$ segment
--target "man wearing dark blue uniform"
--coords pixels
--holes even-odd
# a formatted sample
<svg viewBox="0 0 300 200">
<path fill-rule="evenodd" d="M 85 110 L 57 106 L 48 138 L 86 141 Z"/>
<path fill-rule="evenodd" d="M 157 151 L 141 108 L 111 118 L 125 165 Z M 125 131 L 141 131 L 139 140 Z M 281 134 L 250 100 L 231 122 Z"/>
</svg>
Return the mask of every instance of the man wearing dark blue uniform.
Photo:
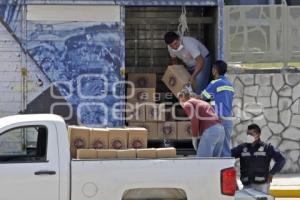
<svg viewBox="0 0 300 200">
<path fill-rule="evenodd" d="M 245 188 L 250 188 L 258 190 L 267 194 L 269 191 L 270 184 L 274 175 L 280 171 L 283 167 L 285 163 L 285 159 L 282 154 L 278 151 L 270 144 L 263 143 L 260 139 L 261 131 L 258 125 L 254 124 L 248 125 L 247 138 L 247 142 L 239 145 L 231 150 L 232 156 L 236 158 L 240 158 L 240 172 L 241 176 L 240 178 Z M 273 167 L 270 171 L 270 163 L 272 159 L 276 162 Z"/>
<path fill-rule="evenodd" d="M 225 137 L 221 157 L 231 157 L 231 135 L 233 127 L 232 118 L 232 105 L 234 93 L 234 89 L 232 84 L 225 76 L 227 69 L 227 65 L 223 60 L 219 60 L 214 63 L 212 71 L 213 76 L 213 80 L 201 94 L 201 99 L 206 100 L 210 100 L 215 102 L 214 108 L 220 119 L 224 128 L 225 132 Z"/>
</svg>

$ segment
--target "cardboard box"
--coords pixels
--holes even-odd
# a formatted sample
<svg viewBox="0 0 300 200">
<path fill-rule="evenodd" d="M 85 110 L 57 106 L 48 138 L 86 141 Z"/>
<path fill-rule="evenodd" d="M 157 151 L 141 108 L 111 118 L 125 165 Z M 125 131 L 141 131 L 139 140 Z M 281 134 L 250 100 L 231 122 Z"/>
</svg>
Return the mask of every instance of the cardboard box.
<svg viewBox="0 0 300 200">
<path fill-rule="evenodd" d="M 189 121 L 178 121 L 177 124 L 177 137 L 179 140 L 184 139 L 191 139 L 192 135 L 192 133 L 191 122 Z"/>
<path fill-rule="evenodd" d="M 147 129 L 145 126 L 145 122 L 130 122 L 128 123 L 128 127 L 132 128 L 130 127 L 137 128 L 146 128 Z"/>
<path fill-rule="evenodd" d="M 176 158 L 176 149 L 172 147 L 170 148 L 160 148 L 156 149 L 157 153 L 157 158 Z"/>
<path fill-rule="evenodd" d="M 161 139 L 176 139 L 177 137 L 177 126 L 176 122 L 159 122 L 158 125 L 158 137 Z"/>
<path fill-rule="evenodd" d="M 125 150 L 117 150 L 117 158 L 136 158 L 136 149 L 127 149 Z"/>
<path fill-rule="evenodd" d="M 170 65 L 172 66 L 168 66 L 168 67 L 162 78 L 162 80 L 166 85 L 172 92 L 176 97 L 179 91 L 180 92 L 187 83 L 188 83 L 191 76 L 184 66 L 182 65 Z"/>
<path fill-rule="evenodd" d="M 117 150 L 113 149 L 100 149 L 102 150 L 97 150 L 97 153 L 98 159 L 113 159 L 117 158 Z"/>
<path fill-rule="evenodd" d="M 155 96 L 155 100 L 154 98 L 155 102 L 164 102 L 164 93 L 157 93 L 156 91 Z"/>
<path fill-rule="evenodd" d="M 86 127 L 74 126 L 70 126 L 68 127 L 70 146 L 71 154 L 72 158 L 77 158 L 77 149 L 87 149 L 89 148 L 90 134 L 90 129 Z"/>
<path fill-rule="evenodd" d="M 164 109 L 165 110 L 164 115 L 165 121 L 175 121 L 173 116 L 175 116 L 175 110 L 173 106 L 172 104 L 172 106 L 168 105 L 168 106 L 165 104 L 166 105 Z M 173 111 L 174 113 L 174 114 L 172 113 Z"/>
<path fill-rule="evenodd" d="M 163 103 L 159 104 L 149 103 L 151 104 L 146 104 L 146 121 L 165 121 L 166 119 L 166 115 L 165 104 Z"/>
<path fill-rule="evenodd" d="M 97 150 L 93 149 L 78 149 L 77 152 L 77 159 L 96 159 L 98 158 L 97 154 Z"/>
<path fill-rule="evenodd" d="M 109 128 L 109 148 L 112 149 L 126 149 L 127 147 L 128 130 L 125 128 Z"/>
<path fill-rule="evenodd" d="M 126 120 L 129 121 L 133 121 L 144 122 L 146 119 L 146 108 L 144 104 L 126 104 Z"/>
<path fill-rule="evenodd" d="M 184 110 L 180 105 L 176 105 L 178 106 L 175 106 L 175 115 L 176 115 L 175 119 L 178 120 L 189 120 L 189 119 Z"/>
<path fill-rule="evenodd" d="M 152 140 L 159 139 L 158 134 L 158 123 L 156 122 L 146 122 L 144 126 L 148 131 L 148 140 Z"/>
<path fill-rule="evenodd" d="M 128 81 L 131 81 L 133 83 L 136 88 L 156 88 L 156 74 L 152 73 L 129 73 L 128 76 Z"/>
<path fill-rule="evenodd" d="M 137 158 L 142 158 L 153 159 L 157 158 L 157 152 L 155 148 L 151 148 L 147 149 L 137 149 Z"/>
<path fill-rule="evenodd" d="M 166 102 L 173 102 L 176 97 L 172 94 L 174 93 L 167 91 L 169 92 L 162 92 L 164 93 L 160 92 L 158 93 L 157 91 L 155 94 L 155 102 L 161 102 L 159 103 Z"/>
<path fill-rule="evenodd" d="M 108 149 L 108 141 L 109 131 L 107 129 L 103 128 L 95 128 L 90 130 L 90 137 L 89 148 L 92 149 Z"/>
<path fill-rule="evenodd" d="M 134 104 L 137 103 L 146 103 L 150 102 L 154 103 L 155 101 L 155 88 L 128 88 L 127 91 L 127 98 L 128 98 L 127 102 L 130 103 Z"/>
<path fill-rule="evenodd" d="M 143 127 L 147 129 L 148 133 L 147 137 L 148 139 L 149 140 L 158 139 L 158 126 L 157 122 L 147 122 L 143 123 L 135 122 L 130 122 L 129 125 L 129 127 Z"/>
<path fill-rule="evenodd" d="M 128 137 L 128 148 L 140 149 L 141 148 L 147 148 L 147 136 L 148 132 L 146 128 L 140 128 L 128 127 L 127 129 L 129 130 Z"/>
</svg>

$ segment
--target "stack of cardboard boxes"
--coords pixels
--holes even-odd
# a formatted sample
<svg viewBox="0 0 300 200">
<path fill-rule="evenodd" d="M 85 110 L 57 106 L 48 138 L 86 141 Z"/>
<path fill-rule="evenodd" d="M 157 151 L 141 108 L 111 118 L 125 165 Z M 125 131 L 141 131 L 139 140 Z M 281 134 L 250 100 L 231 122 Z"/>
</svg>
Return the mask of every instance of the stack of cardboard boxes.
<svg viewBox="0 0 300 200">
<path fill-rule="evenodd" d="M 179 92 L 183 89 L 189 85 L 189 81 L 191 76 L 190 74 L 183 65 L 170 65 L 172 66 L 168 66 L 168 67 L 162 78 L 162 80 L 172 93 L 177 97 Z M 178 140 L 182 140 L 191 139 L 192 135 L 191 127 L 191 123 L 188 119 L 183 121 L 177 121 L 177 138 Z M 184 111 L 181 107 L 178 109 L 176 109 L 176 116 L 184 116 Z"/>
<path fill-rule="evenodd" d="M 127 87 L 127 93 L 126 116 L 129 127 L 145 127 L 148 131 L 148 139 L 157 139 L 156 124 L 151 122 L 146 122 L 146 104 L 154 104 L 155 100 L 156 82 L 156 74 L 143 74 L 133 73 L 128 75 L 128 81 L 132 83 L 128 89 Z"/>
<path fill-rule="evenodd" d="M 125 158 L 151 158 L 176 157 L 176 151 L 174 148 L 154 149 L 147 149 L 147 130 L 144 128 L 133 128 L 129 127 L 123 128 L 91 128 L 76 126 L 70 126 L 68 127 L 71 155 L 73 158 L 84 159 L 102 159 Z"/>
<path fill-rule="evenodd" d="M 111 149 L 102 149 L 98 150 L 94 149 L 78 149 L 77 152 L 77 159 L 135 159 L 137 158 L 142 159 L 146 159 L 167 158 L 176 158 L 176 149 L 171 147 L 169 148 L 159 148 L 137 149 L 125 149 L 121 150 Z"/>
<path fill-rule="evenodd" d="M 171 108 L 167 106 L 173 106 L 172 102 L 164 101 L 164 93 L 156 93 L 156 74 L 144 73 L 130 73 L 128 76 L 128 81 L 132 83 L 130 88 L 127 88 L 127 107 L 126 114 L 129 127 L 145 127 L 148 131 L 148 140 L 155 140 L 169 139 L 174 140 L 186 140 L 191 138 L 191 133 L 190 122 L 187 120 L 178 121 L 174 115 L 178 113 L 178 110 L 182 113 L 182 108 L 177 107 L 176 112 L 172 112 Z M 185 87 L 189 81 L 190 75 L 183 65 L 174 65 L 168 67 L 162 79 L 163 83 L 168 87 L 173 94 L 177 96 L 177 93 Z M 160 103 L 157 103 L 157 96 L 160 101 Z"/>
<path fill-rule="evenodd" d="M 158 92 L 156 94 L 156 74 L 144 73 L 132 73 L 128 75 L 128 81 L 132 83 L 131 88 L 127 88 L 127 98 L 128 96 L 127 104 L 127 108 L 130 108 L 126 112 L 128 125 L 131 127 L 145 127 L 148 131 L 148 140 L 156 140 L 165 138 L 169 138 L 176 139 L 176 122 L 169 122 L 165 124 L 167 120 L 166 115 L 166 107 L 165 103 L 157 103 Z M 161 128 L 166 125 L 165 131 Z M 162 96 L 162 94 L 158 94 Z"/>
</svg>

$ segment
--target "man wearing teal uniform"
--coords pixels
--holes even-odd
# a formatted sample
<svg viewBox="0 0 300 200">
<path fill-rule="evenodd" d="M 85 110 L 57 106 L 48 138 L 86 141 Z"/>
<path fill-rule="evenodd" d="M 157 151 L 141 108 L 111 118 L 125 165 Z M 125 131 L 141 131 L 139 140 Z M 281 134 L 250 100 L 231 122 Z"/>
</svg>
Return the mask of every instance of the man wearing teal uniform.
<svg viewBox="0 0 300 200">
<path fill-rule="evenodd" d="M 232 118 L 232 104 L 233 100 L 234 92 L 233 84 L 224 76 L 227 71 L 227 65 L 223 60 L 219 60 L 214 63 L 212 71 L 213 77 L 214 79 L 201 94 L 201 99 L 207 100 L 211 100 L 215 102 L 215 110 L 221 120 L 224 127 L 225 133 L 225 138 L 223 148 L 221 155 L 223 157 L 231 157 L 231 135 L 233 127 Z"/>
</svg>

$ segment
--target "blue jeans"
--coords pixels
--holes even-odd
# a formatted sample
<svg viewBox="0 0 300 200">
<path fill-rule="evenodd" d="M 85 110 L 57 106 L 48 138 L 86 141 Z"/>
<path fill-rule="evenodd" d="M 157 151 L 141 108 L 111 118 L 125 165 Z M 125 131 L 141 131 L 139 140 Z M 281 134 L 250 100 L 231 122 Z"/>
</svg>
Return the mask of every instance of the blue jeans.
<svg viewBox="0 0 300 200">
<path fill-rule="evenodd" d="M 231 136 L 233 128 L 233 122 L 230 120 L 224 120 L 223 119 L 222 124 L 224 128 L 225 133 L 225 137 L 224 141 L 223 148 L 221 155 L 221 157 L 231 157 Z"/>
<path fill-rule="evenodd" d="M 207 129 L 204 131 L 199 143 L 197 151 L 197 156 L 200 157 L 220 157 L 222 152 L 225 134 L 225 132 L 223 127 L 221 124 L 217 124 L 217 125 L 212 126 Z"/>
<path fill-rule="evenodd" d="M 209 55 L 204 58 L 204 64 L 203 68 L 197 76 L 196 78 L 196 82 L 195 93 L 199 95 L 200 95 L 205 88 L 206 88 L 209 83 L 211 75 L 211 70 L 212 66 L 211 63 L 211 59 Z M 194 69 L 189 70 L 189 72 L 192 74 L 194 70 Z"/>
</svg>

